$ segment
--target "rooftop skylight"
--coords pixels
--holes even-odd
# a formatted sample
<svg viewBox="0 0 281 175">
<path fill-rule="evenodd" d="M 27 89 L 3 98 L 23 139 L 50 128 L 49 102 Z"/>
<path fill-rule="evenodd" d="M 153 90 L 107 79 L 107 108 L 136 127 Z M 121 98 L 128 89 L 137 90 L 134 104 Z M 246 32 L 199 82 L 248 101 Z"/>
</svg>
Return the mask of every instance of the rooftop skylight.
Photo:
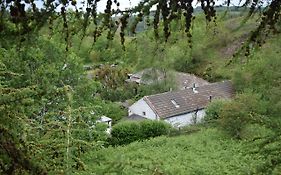
<svg viewBox="0 0 281 175">
<path fill-rule="evenodd" d="M 181 105 L 177 104 L 178 103 L 174 100 L 171 100 L 171 101 L 176 108 L 179 108 L 180 106 Z"/>
</svg>

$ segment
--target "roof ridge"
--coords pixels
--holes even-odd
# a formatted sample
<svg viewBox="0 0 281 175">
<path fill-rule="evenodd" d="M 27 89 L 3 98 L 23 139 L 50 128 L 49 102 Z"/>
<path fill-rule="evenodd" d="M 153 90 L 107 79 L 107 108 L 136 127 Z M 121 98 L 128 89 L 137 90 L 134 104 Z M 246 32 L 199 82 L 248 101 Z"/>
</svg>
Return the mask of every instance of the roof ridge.
<svg viewBox="0 0 281 175">
<path fill-rule="evenodd" d="M 143 96 L 147 98 L 148 97 L 152 97 L 158 95 L 166 94 L 171 93 L 175 93 L 182 92 L 187 90 L 192 89 L 192 87 L 188 87 L 190 88 L 184 89 L 173 91 L 169 91 L 161 93 L 149 95 L 147 96 Z M 204 85 L 197 87 L 195 88 L 199 88 L 199 89 L 204 87 L 208 87 L 224 83 L 231 82 L 231 80 L 222 80 L 224 81 L 216 82 Z"/>
</svg>

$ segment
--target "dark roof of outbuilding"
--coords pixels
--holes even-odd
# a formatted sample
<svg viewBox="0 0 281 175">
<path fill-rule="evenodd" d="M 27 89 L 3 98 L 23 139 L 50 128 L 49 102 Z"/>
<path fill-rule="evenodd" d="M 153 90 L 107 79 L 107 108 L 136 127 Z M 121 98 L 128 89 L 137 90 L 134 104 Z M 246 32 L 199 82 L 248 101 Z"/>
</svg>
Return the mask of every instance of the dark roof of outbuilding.
<svg viewBox="0 0 281 175">
<path fill-rule="evenodd" d="M 143 97 L 145 101 L 160 118 L 167 118 L 197 110 L 198 109 L 202 109 L 206 107 L 210 101 L 210 97 L 211 95 L 211 100 L 221 98 L 225 99 L 230 98 L 234 95 L 234 89 L 232 83 L 229 81 L 222 81 L 224 82 L 212 83 L 204 86 L 196 87 L 195 92 L 192 88 L 176 91 L 172 91 Z"/>
<path fill-rule="evenodd" d="M 146 120 L 146 118 L 136 114 L 132 114 L 125 119 L 130 120 L 138 120 L 136 121 L 142 120 Z"/>
</svg>

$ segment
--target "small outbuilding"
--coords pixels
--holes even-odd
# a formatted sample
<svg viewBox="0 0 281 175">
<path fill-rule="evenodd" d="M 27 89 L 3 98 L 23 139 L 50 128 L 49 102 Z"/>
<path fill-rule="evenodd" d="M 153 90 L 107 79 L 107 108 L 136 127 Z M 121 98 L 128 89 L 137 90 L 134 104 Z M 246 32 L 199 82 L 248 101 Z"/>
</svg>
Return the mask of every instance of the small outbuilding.
<svg viewBox="0 0 281 175">
<path fill-rule="evenodd" d="M 109 133 L 111 132 L 112 126 L 112 119 L 108 117 L 104 116 L 102 116 L 95 121 L 98 123 L 103 123 L 107 125 L 107 127 L 106 132 Z"/>
</svg>

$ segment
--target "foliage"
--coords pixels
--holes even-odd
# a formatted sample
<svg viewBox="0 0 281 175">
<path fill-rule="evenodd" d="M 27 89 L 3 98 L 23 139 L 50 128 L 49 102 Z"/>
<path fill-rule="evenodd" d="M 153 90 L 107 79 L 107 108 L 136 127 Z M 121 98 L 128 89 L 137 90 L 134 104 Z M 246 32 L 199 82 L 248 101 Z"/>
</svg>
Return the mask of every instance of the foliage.
<svg viewBox="0 0 281 175">
<path fill-rule="evenodd" d="M 32 155 L 27 148 L 26 142 L 26 138 L 30 125 L 27 118 L 25 114 L 25 108 L 33 103 L 32 97 L 37 94 L 32 87 L 22 88 L 10 88 L 8 85 L 10 80 L 7 80 L 5 75 L 12 76 L 19 76 L 19 74 L 14 73 L 7 70 L 6 66 L 0 62 L 1 64 L 1 75 L 0 73 L 1 80 L 0 93 L 1 91 L 0 106 L 0 111 L 1 115 L 0 122 L 0 146 L 1 144 L 0 153 L 0 174 L 22 174 L 26 173 L 31 174 L 47 174 L 47 172 L 30 158 Z"/>
<path fill-rule="evenodd" d="M 237 102 L 233 102 L 225 105 L 221 113 L 221 117 L 220 124 L 224 131 L 225 131 L 231 135 L 233 137 L 239 139 L 241 139 L 241 133 L 244 128 L 249 122 L 249 114 L 247 110 L 246 111 L 240 108 L 246 104 L 235 103 Z"/>
<path fill-rule="evenodd" d="M 271 128 L 269 128 L 261 123 L 255 123 L 253 124 L 249 124 L 242 130 L 241 135 L 241 139 L 250 141 L 250 142 L 254 140 L 255 141 L 259 142 L 259 138 L 265 138 L 271 135 L 275 135 Z"/>
<path fill-rule="evenodd" d="M 136 85 L 132 84 L 125 84 L 125 81 L 128 77 L 128 69 L 126 68 L 121 67 L 118 65 L 114 65 L 108 66 L 110 65 L 105 65 L 98 68 L 92 72 L 93 75 L 97 81 L 101 82 L 102 86 L 100 87 L 98 91 L 102 99 L 110 101 L 124 101 L 127 99 L 133 98 L 136 94 L 137 89 Z"/>
<path fill-rule="evenodd" d="M 139 86 L 137 93 L 138 92 L 139 97 L 141 97 L 145 96 L 159 93 L 163 93 L 171 90 L 172 89 L 176 89 L 175 84 L 174 84 L 173 80 L 165 80 L 158 82 L 150 84 L 151 85 L 143 85 Z"/>
<path fill-rule="evenodd" d="M 238 142 L 235 140 L 230 139 L 217 129 L 202 129 L 200 132 L 176 137 L 168 137 L 164 136 L 140 142 L 135 142 L 125 146 L 111 147 L 105 149 L 97 150 L 88 153 L 84 158 L 88 164 L 85 172 L 81 172 L 81 174 L 88 174 L 94 172 L 98 174 L 113 174 L 117 173 L 128 174 L 211 174 L 257 174 L 258 172 L 257 168 L 265 161 L 259 154 L 247 154 L 247 147 L 258 148 L 253 144 L 249 144 L 245 141 Z"/>
<path fill-rule="evenodd" d="M 141 140 L 142 138 L 140 127 L 138 123 L 136 122 L 122 122 L 113 126 L 111 133 L 111 141 L 110 141 L 112 145 L 117 145 L 128 144 L 134 141 Z"/>
<path fill-rule="evenodd" d="M 218 120 L 219 124 L 223 130 L 230 134 L 233 138 L 241 139 L 241 134 L 243 130 L 248 124 L 253 123 L 261 123 L 263 119 L 263 116 L 266 112 L 266 102 L 262 101 L 260 96 L 249 92 L 250 93 L 245 93 L 238 95 L 234 100 L 230 101 L 221 102 L 217 102 L 211 105 L 207 110 L 207 120 Z"/>
<path fill-rule="evenodd" d="M 191 57 L 187 58 L 183 58 L 177 57 L 177 59 L 176 59 L 174 64 L 174 68 L 176 71 L 185 72 L 193 72 L 195 67 L 196 67 L 198 63 L 195 61 L 197 60 Z"/>
<path fill-rule="evenodd" d="M 107 88 L 101 89 L 101 90 L 100 94 L 102 99 L 115 102 L 118 101 L 124 101 L 128 99 L 133 98 L 136 94 L 136 89 L 138 89 L 131 86 L 126 87 L 128 88 L 122 87 L 118 88 L 114 90 L 109 88 Z"/>
<path fill-rule="evenodd" d="M 163 122 L 157 121 L 151 121 L 131 122 L 127 121 L 125 122 L 121 122 L 113 126 L 111 133 L 110 143 L 113 145 L 119 145 L 128 144 L 132 142 L 147 139 L 152 137 L 156 137 L 162 135 L 166 135 L 169 133 L 171 126 L 168 124 Z"/>
<path fill-rule="evenodd" d="M 99 105 L 101 105 L 101 113 L 106 116 L 111 118 L 112 120 L 112 124 L 114 124 L 118 122 L 120 120 L 126 116 L 127 116 L 127 110 L 126 110 L 119 105 L 121 104 L 105 101 L 101 101 L 100 100 Z"/>
<path fill-rule="evenodd" d="M 0 127 L 3 132 L 1 132 L 1 172 L 8 174 L 28 174 L 67 173 L 83 169 L 83 162 L 81 162 L 80 157 L 86 150 L 93 147 L 93 143 L 106 139 L 105 128 L 94 127 L 96 116 L 101 114 L 91 115 L 90 112 L 96 110 L 96 105 L 92 95 L 97 89 L 97 83 L 88 81 L 84 75 L 80 58 L 72 53 L 65 54 L 63 47 L 51 40 L 47 40 L 43 37 L 38 37 L 32 41 L 26 41 L 27 47 L 23 46 L 19 48 L 13 47 L 1 48 L 1 88 L 0 108 L 2 114 Z M 35 42 L 38 44 L 31 48 L 28 47 L 29 42 Z"/>
<path fill-rule="evenodd" d="M 206 110 L 206 116 L 204 117 L 204 121 L 207 122 L 212 122 L 219 119 L 220 117 L 221 112 L 223 109 L 224 105 L 226 102 L 227 101 L 219 100 L 214 100 L 216 101 L 211 101 L 213 102 L 209 104 Z"/>
<path fill-rule="evenodd" d="M 258 103 L 252 100 L 252 97 L 248 97 L 250 98 L 244 102 L 245 106 L 251 108 L 256 104 L 260 103 L 261 105 L 256 106 L 257 113 L 261 113 L 265 116 L 258 122 L 267 129 L 270 129 L 272 133 L 271 133 L 255 138 L 259 149 L 252 151 L 257 152 L 263 156 L 266 160 L 262 166 L 261 164 L 259 171 L 263 174 L 273 174 L 278 172 L 281 164 L 280 159 L 277 155 L 277 152 L 280 152 L 280 147 L 277 145 L 280 145 L 280 114 L 281 110 L 280 105 L 280 98 L 277 97 L 280 96 L 280 62 L 280 45 L 276 44 L 280 42 L 280 37 L 277 38 L 273 39 L 268 43 L 264 45 L 262 49 L 255 49 L 255 54 L 245 64 L 245 66 L 237 67 L 237 72 L 234 76 L 234 80 L 241 93 L 242 92 L 246 92 L 251 88 L 253 93 L 255 93 L 254 97 L 260 96 L 259 97 Z"/>
<path fill-rule="evenodd" d="M 128 79 L 128 75 L 129 71 L 121 65 L 113 66 L 105 65 L 96 69 L 91 72 L 97 81 L 101 82 L 102 86 L 98 90 L 99 95 L 102 99 L 115 102 L 116 101 L 124 101 L 128 99 L 132 99 L 136 98 L 137 99 L 143 96 L 152 94 L 165 92 L 176 88 L 173 73 L 170 71 L 160 69 L 148 68 L 152 70 L 144 73 L 140 79 L 145 83 L 141 83 L 140 85 L 133 82 L 127 82 L 124 80 Z M 147 69 L 142 70 L 146 71 Z"/>
<path fill-rule="evenodd" d="M 163 135 L 167 135 L 169 132 L 171 128 L 172 127 L 168 124 L 164 122 L 160 121 L 150 121 L 147 120 L 140 122 L 140 128 L 144 139 L 150 138 L 151 137 L 155 137 Z"/>
<path fill-rule="evenodd" d="M 280 38 L 272 39 L 264 45 L 265 38 L 270 38 L 280 30 L 280 9 L 281 1 L 271 0 L 266 8 L 261 8 L 262 13 L 257 29 L 255 18 L 249 26 L 240 25 L 242 18 L 228 18 L 234 13 L 226 14 L 227 19 L 226 23 L 219 21 L 220 15 L 215 13 L 214 1 L 201 1 L 204 15 L 194 15 L 192 1 L 144 1 L 138 6 L 127 11 L 113 11 L 112 1 L 108 0 L 105 14 L 97 14 L 97 1 L 86 1 L 86 12 L 80 11 L 66 10 L 68 4 L 76 5 L 76 1 L 45 1 L 41 9 L 36 8 L 34 1 L 0 1 L 0 94 L 0 174 L 71 174 L 77 172 L 85 173 L 162 174 L 242 174 L 265 174 L 278 173 L 281 164 L 280 155 L 280 113 L 281 109 L 280 96 Z M 107 137 L 104 126 L 94 123 L 97 117 L 103 115 L 113 118 L 114 123 L 127 113 L 114 103 L 102 100 L 118 101 L 166 91 L 173 87 L 173 80 L 146 86 L 123 85 L 128 70 L 133 71 L 148 67 L 156 67 L 167 72 L 172 69 L 195 73 L 212 81 L 232 77 L 239 95 L 231 101 L 220 104 L 212 104 L 208 110 L 207 120 L 216 119 L 219 127 L 230 135 L 226 136 L 215 128 L 185 136 L 170 138 L 162 137 L 141 143 L 137 142 L 125 147 L 101 149 Z M 161 124 L 154 124 L 148 121 L 138 124 L 123 124 L 115 134 L 122 139 L 115 141 L 126 144 L 136 140 L 141 140 L 167 133 L 167 127 Z M 153 28 L 134 37 L 125 38 L 130 42 L 124 43 L 125 28 L 128 24 L 129 15 L 137 13 L 131 28 L 150 13 L 149 9 L 157 4 L 153 20 Z M 94 60 L 96 65 L 101 63 L 107 65 L 96 70 L 99 77 L 95 80 L 86 79 L 82 66 L 83 62 L 89 62 Z M 225 66 L 236 49 L 242 45 L 248 57 L 238 53 L 231 63 Z M 262 5 L 261 1 L 246 1 L 246 5 L 251 4 L 249 15 L 252 15 L 256 8 Z M 121 32 L 121 43 L 126 45 L 127 52 L 121 50 L 121 46 L 114 39 L 116 30 Z M 121 21 L 115 23 L 116 18 L 110 18 L 116 14 L 122 14 Z M 234 140 L 228 136 L 248 140 L 249 142 Z M 83 154 L 90 152 L 89 157 L 84 161 Z M 235 50 L 224 55 L 223 49 Z M 57 13 L 57 6 L 61 6 L 61 13 Z M 84 38 L 88 39 L 87 43 L 81 43 Z M 114 63 L 118 63 L 117 67 L 112 66 L 108 66 Z M 207 18 L 207 29 L 203 26 Z M 158 39 L 152 44 L 154 35 Z M 254 128 L 259 128 L 259 132 L 253 132 Z M 163 29 L 163 34 L 159 33 L 158 29 Z M 90 51 L 93 57 L 87 58 Z M 170 31 L 174 34 L 171 38 Z M 93 47 L 92 42 L 97 42 Z M 68 52 L 64 51 L 65 46 Z"/>
<path fill-rule="evenodd" d="M 105 87 L 112 89 L 116 89 L 118 86 L 119 85 L 124 83 L 124 82 L 127 78 L 128 70 L 121 67 L 118 67 L 106 65 L 99 68 L 95 71 L 94 77 L 95 75 L 96 79 L 100 81 L 104 86 Z"/>
<path fill-rule="evenodd" d="M 135 7 L 125 10 L 120 10 L 120 3 L 116 0 L 108 0 L 103 13 L 98 13 L 97 9 L 99 1 L 91 0 L 77 4 L 77 1 L 66 0 L 61 2 L 47 1 L 39 1 L 43 4 L 41 7 L 33 1 L 0 1 L 1 8 L 0 25 L 0 36 L 11 35 L 15 34 L 22 40 L 26 40 L 25 36 L 35 31 L 40 30 L 47 22 L 50 29 L 53 29 L 55 20 L 59 18 L 66 46 L 67 51 L 71 45 L 71 40 L 74 33 L 82 33 L 82 40 L 85 36 L 88 28 L 93 27 L 92 35 L 95 43 L 102 34 L 106 32 L 106 38 L 112 41 L 117 30 L 119 32 L 121 43 L 124 46 L 125 38 L 125 30 L 128 26 L 130 16 L 132 16 L 133 21 L 129 27 L 132 29 L 131 33 L 135 34 L 135 30 L 139 22 L 143 21 L 143 17 L 148 17 L 146 23 L 153 26 L 155 39 L 156 38 L 167 42 L 171 34 L 171 24 L 176 21 L 182 21 L 182 25 L 186 36 L 189 37 L 189 43 L 191 43 L 192 29 L 192 25 L 195 18 L 193 4 L 196 0 L 189 1 L 173 0 L 148 0 L 142 1 Z M 281 4 L 279 0 L 263 1 L 265 0 L 258 0 L 254 1 L 246 1 L 240 5 L 243 7 L 250 6 L 248 15 L 245 17 L 245 21 L 259 10 L 261 15 L 260 23 L 256 29 L 252 32 L 247 44 L 245 46 L 245 51 L 248 56 L 250 50 L 250 42 L 259 45 L 263 45 L 264 39 L 269 36 L 265 34 L 268 30 L 271 33 L 277 33 L 279 28 L 277 26 L 280 21 L 280 16 Z M 217 18 L 214 0 L 204 0 L 199 1 L 206 20 L 207 24 L 216 24 Z M 227 8 L 235 0 L 226 0 Z M 113 16 L 119 15 L 121 16 L 118 21 Z M 66 9 L 70 6 L 76 11 Z M 164 31 L 161 36 L 159 33 L 160 29 Z M 157 9 L 152 13 L 151 11 L 152 7 Z M 152 23 L 150 19 L 151 14 L 153 17 Z M 77 6 L 83 6 L 78 9 Z M 9 27 L 12 23 L 13 27 Z M 116 8 L 112 5 L 115 4 Z M 58 11 L 61 13 L 56 13 Z"/>
</svg>

